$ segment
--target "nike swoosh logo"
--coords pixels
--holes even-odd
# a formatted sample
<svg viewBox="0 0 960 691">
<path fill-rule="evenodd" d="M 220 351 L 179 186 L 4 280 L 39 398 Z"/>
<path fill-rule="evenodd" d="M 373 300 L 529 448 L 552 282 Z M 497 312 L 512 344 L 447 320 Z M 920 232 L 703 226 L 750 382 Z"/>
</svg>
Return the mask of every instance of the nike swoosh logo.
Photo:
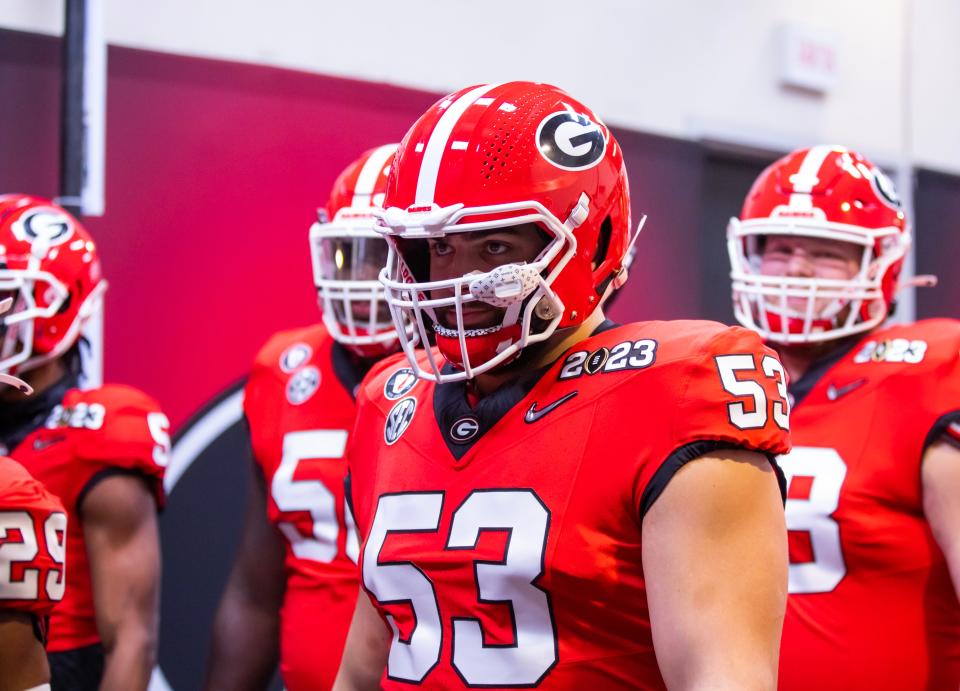
<svg viewBox="0 0 960 691">
<path fill-rule="evenodd" d="M 60 442 L 64 441 L 66 437 L 62 435 L 56 437 L 45 439 L 39 438 L 35 440 L 33 446 L 35 451 L 40 451 Z"/>
<path fill-rule="evenodd" d="M 862 378 L 840 387 L 836 387 L 833 383 L 829 386 L 826 393 L 827 397 L 830 401 L 835 401 L 858 388 L 867 382 L 866 378 Z"/>
<path fill-rule="evenodd" d="M 579 391 L 573 391 L 543 407 L 542 409 L 537 409 L 537 404 L 535 401 L 526 412 L 524 419 L 526 423 L 530 424 L 534 423 L 557 408 L 559 406 L 575 397 Z"/>
</svg>

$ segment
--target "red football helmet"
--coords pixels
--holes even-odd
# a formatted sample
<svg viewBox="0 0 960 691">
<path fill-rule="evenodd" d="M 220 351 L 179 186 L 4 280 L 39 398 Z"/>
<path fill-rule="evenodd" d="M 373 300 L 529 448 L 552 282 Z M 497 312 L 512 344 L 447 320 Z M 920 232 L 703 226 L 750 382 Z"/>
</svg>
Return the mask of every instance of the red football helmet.
<svg viewBox="0 0 960 691">
<path fill-rule="evenodd" d="M 468 87 L 439 100 L 416 122 L 401 143 L 389 178 L 380 226 L 392 249 L 381 277 L 395 322 L 413 330 L 400 332 L 401 343 L 418 375 L 438 382 L 469 379 L 516 358 L 524 347 L 548 339 L 556 329 L 580 325 L 625 278 L 624 262 L 632 243 L 628 184 L 621 149 L 608 129 L 590 109 L 557 87 L 526 81 Z M 477 232 L 534 223 L 548 240 L 543 250 L 532 262 L 507 264 L 446 280 L 430 281 L 421 254 L 411 255 L 417 240 L 439 239 L 449 234 Z M 478 301 L 502 310 L 502 321 L 494 326 L 470 329 L 464 325 L 463 305 Z M 456 371 L 443 373 L 428 348 L 430 372 L 418 367 L 413 350 L 419 344 L 428 344 L 430 329 L 434 332 L 438 348 Z M 457 328 L 441 325 L 436 309 L 455 310 Z"/>
<path fill-rule="evenodd" d="M 771 341 L 786 344 L 823 342 L 872 329 L 887 318 L 897 290 L 899 274 L 911 241 L 899 200 L 890 178 L 863 156 L 840 146 L 817 146 L 796 151 L 771 164 L 757 179 L 746 198 L 740 219 L 731 219 L 727 232 L 735 315 L 739 322 Z M 863 247 L 859 273 L 850 280 L 761 275 L 760 260 L 766 236 L 772 235 L 806 236 L 847 242 Z"/>
<path fill-rule="evenodd" d="M 2 316 L 0 328 L 0 372 L 24 372 L 63 354 L 76 342 L 86 319 L 92 315 L 107 285 L 101 274 L 101 268 L 94 242 L 80 223 L 62 208 L 45 199 L 21 194 L 0 195 L 0 296 L 13 298 L 12 308 Z"/>
<path fill-rule="evenodd" d="M 380 357 L 396 349 L 397 338 L 389 310 L 384 299 L 384 290 L 377 278 L 386 261 L 388 245 L 373 229 L 375 220 L 370 209 L 382 207 L 388 174 L 398 145 L 390 144 L 367 151 L 341 173 L 335 182 L 326 208 L 321 210 L 320 220 L 311 227 L 310 240 L 314 279 L 325 324 L 333 338 L 362 357 Z"/>
</svg>

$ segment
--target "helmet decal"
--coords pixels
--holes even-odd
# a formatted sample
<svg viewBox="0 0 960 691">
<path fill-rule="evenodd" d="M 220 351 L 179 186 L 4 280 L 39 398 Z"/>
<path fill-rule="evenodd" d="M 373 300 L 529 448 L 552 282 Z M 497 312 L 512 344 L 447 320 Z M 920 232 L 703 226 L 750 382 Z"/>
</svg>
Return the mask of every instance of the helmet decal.
<svg viewBox="0 0 960 691">
<path fill-rule="evenodd" d="M 539 125 L 536 135 L 537 147 L 541 155 L 549 162 L 559 168 L 572 171 L 586 170 L 598 164 L 606 152 L 607 138 L 599 125 L 591 121 L 586 115 L 565 110 L 548 115 Z"/>
<path fill-rule="evenodd" d="M 876 167 L 872 167 L 870 179 L 878 198 L 884 203 L 891 208 L 897 210 L 901 210 L 901 201 L 892 180 L 881 170 Z"/>
<path fill-rule="evenodd" d="M 11 229 L 14 235 L 19 239 L 32 244 L 41 240 L 48 247 L 62 244 L 68 241 L 74 234 L 73 222 L 66 214 L 55 208 L 41 206 L 29 209 L 24 213 L 12 224 Z"/>
</svg>

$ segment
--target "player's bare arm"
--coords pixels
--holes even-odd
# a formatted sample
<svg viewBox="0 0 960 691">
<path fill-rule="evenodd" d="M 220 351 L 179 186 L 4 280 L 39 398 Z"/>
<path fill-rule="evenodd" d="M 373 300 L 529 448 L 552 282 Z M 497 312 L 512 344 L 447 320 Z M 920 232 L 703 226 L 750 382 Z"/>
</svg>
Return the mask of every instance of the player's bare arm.
<svg viewBox="0 0 960 691">
<path fill-rule="evenodd" d="M 708 454 L 682 467 L 643 519 L 643 561 L 656 656 L 666 685 L 671 691 L 705 689 L 768 690 L 776 688 L 778 652 L 787 592 L 787 547 L 784 514 L 776 478 L 768 460 L 756 452 L 729 450 Z"/>
<path fill-rule="evenodd" d="M 278 662 L 279 612 L 284 592 L 283 547 L 282 539 L 267 519 L 265 503 L 266 489 L 262 471 L 254 467 L 249 487 L 246 514 L 239 552 L 214 620 L 210 657 L 205 686 L 207 690 L 239 691 L 267 688 Z"/>
<path fill-rule="evenodd" d="M 81 515 L 90 565 L 98 629 L 105 652 L 104 672 L 100 687 L 102 691 L 133 691 L 146 688 L 156 659 L 160 582 L 160 549 L 155 500 L 147 486 L 139 477 L 120 475 L 107 478 L 96 484 L 83 501 Z"/>
<path fill-rule="evenodd" d="M 380 688 L 381 671 L 386 668 L 391 636 L 390 632 L 365 593 L 361 589 L 345 646 L 340 668 L 332 691 L 375 691 Z"/>
<path fill-rule="evenodd" d="M 929 447 L 924 455 L 921 472 L 923 497 L 923 508 L 935 538 L 946 558 L 955 591 L 960 595 L 960 446 L 949 438 L 942 438 Z"/>
<path fill-rule="evenodd" d="M 49 683 L 50 673 L 43 644 L 35 635 L 33 622 L 30 615 L 22 612 L 0 611 L 0 683 L 0 691 L 21 691 L 34 688 Z"/>
</svg>

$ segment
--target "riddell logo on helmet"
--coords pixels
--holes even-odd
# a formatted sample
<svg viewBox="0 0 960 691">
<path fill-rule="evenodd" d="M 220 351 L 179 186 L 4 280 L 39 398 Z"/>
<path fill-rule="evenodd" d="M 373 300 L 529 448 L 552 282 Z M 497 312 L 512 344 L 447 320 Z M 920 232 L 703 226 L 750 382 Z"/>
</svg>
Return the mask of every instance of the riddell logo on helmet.
<svg viewBox="0 0 960 691">
<path fill-rule="evenodd" d="M 70 219 L 59 210 L 48 207 L 37 207 L 27 211 L 13 223 L 11 228 L 15 236 L 22 241 L 33 243 L 43 239 L 48 246 L 61 245 L 73 236 L 73 225 Z"/>
<path fill-rule="evenodd" d="M 574 171 L 585 170 L 597 165 L 604 157 L 607 141 L 605 133 L 599 124 L 593 122 L 585 115 L 565 110 L 548 115 L 538 126 L 536 137 L 539 152 L 551 164 L 561 169 Z"/>
</svg>

